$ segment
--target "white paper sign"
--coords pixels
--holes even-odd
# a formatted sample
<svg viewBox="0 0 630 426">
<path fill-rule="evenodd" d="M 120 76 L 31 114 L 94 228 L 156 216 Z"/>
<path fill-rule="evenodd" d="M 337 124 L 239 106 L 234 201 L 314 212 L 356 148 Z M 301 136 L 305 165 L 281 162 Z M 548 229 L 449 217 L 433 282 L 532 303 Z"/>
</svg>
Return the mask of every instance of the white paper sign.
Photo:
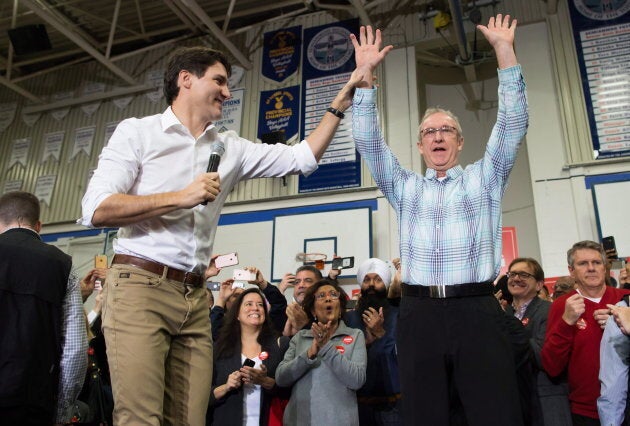
<svg viewBox="0 0 630 426">
<path fill-rule="evenodd" d="M 233 130 L 240 134 L 241 130 L 241 124 L 243 111 L 244 89 L 238 89 L 230 91 L 233 97 L 223 103 L 222 118 L 214 123 L 219 132 L 223 132 L 227 130 Z"/>
<path fill-rule="evenodd" d="M 86 82 L 84 86 L 82 94 L 84 96 L 97 93 L 104 93 L 105 89 L 105 84 L 100 82 Z M 81 109 L 86 115 L 90 116 L 96 112 L 101 105 L 101 101 L 97 101 L 89 104 L 82 105 Z"/>
<path fill-rule="evenodd" d="M 74 96 L 74 91 L 67 91 L 65 92 L 58 92 L 53 94 L 51 98 L 53 102 L 59 101 L 71 98 Z M 60 121 L 69 113 L 70 109 L 69 107 L 64 108 L 51 111 L 51 115 L 55 120 Z"/>
<path fill-rule="evenodd" d="M 4 186 L 3 193 L 5 194 L 9 192 L 21 190 L 23 182 L 22 180 L 14 180 L 10 181 L 5 181 Z"/>
<path fill-rule="evenodd" d="M 9 103 L 4 103 L 0 104 L 0 132 L 2 132 L 13 122 L 15 115 L 17 107 L 17 102 L 11 102 Z"/>
<path fill-rule="evenodd" d="M 96 167 L 90 167 L 87 172 L 87 176 L 85 188 L 87 188 L 92 177 L 93 176 L 96 169 Z"/>
<path fill-rule="evenodd" d="M 105 146 L 108 144 L 109 140 L 113 134 L 120 121 L 115 121 L 117 122 L 110 122 L 105 125 L 103 146 Z"/>
<path fill-rule="evenodd" d="M 14 140 L 12 149 L 9 160 L 8 169 L 17 163 L 19 163 L 26 168 L 26 164 L 29 148 L 30 148 L 31 140 L 30 138 L 23 138 Z"/>
<path fill-rule="evenodd" d="M 113 99 L 112 102 L 118 109 L 122 110 L 126 108 L 131 102 L 134 98 L 133 94 L 132 96 L 128 96 L 116 98 Z"/>
<path fill-rule="evenodd" d="M 42 202 L 49 206 L 51 203 L 52 193 L 54 189 L 56 179 L 56 175 L 48 175 L 44 176 L 39 176 L 36 181 L 36 183 L 34 195 Z"/>
<path fill-rule="evenodd" d="M 22 113 L 22 119 L 25 124 L 29 127 L 33 127 L 34 124 L 38 121 L 42 114 L 43 113 L 39 113 L 27 114 Z"/>
<path fill-rule="evenodd" d="M 157 90 L 146 93 L 145 96 L 153 103 L 157 103 L 163 96 L 164 74 L 164 70 L 161 69 L 157 70 L 152 70 L 147 72 L 145 80 L 147 84 L 156 88 Z"/>
<path fill-rule="evenodd" d="M 77 128 L 75 131 L 74 145 L 70 156 L 69 161 L 73 160 L 76 155 L 80 152 L 83 152 L 89 157 L 91 153 L 93 140 L 94 138 L 96 127 L 94 126 L 88 126 L 90 127 Z"/>
<path fill-rule="evenodd" d="M 43 140 L 44 147 L 42 155 L 41 162 L 47 161 L 50 157 L 54 158 L 57 162 L 59 161 L 62 147 L 64 141 L 65 131 L 60 131 L 58 132 L 48 133 L 44 135 Z"/>
</svg>

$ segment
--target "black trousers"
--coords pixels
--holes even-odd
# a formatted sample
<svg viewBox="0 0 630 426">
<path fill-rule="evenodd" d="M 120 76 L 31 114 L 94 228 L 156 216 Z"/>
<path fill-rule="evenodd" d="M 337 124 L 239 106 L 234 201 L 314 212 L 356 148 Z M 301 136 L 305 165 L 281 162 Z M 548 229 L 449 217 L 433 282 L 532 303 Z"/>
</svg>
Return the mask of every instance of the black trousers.
<svg viewBox="0 0 630 426">
<path fill-rule="evenodd" d="M 471 297 L 442 299 L 421 298 L 404 296 L 401 301 L 397 333 L 397 345 L 401 387 L 403 420 L 405 425 L 445 426 L 450 425 L 485 426 L 521 426 L 522 422 L 513 353 L 505 328 L 504 314 L 493 295 Z"/>
<path fill-rule="evenodd" d="M 15 406 L 13 407 L 0 407 L 0 424 L 4 425 L 29 426 L 48 426 L 53 424 L 54 420 L 54 416 L 53 412 L 44 410 L 40 407 L 26 406 Z"/>
</svg>

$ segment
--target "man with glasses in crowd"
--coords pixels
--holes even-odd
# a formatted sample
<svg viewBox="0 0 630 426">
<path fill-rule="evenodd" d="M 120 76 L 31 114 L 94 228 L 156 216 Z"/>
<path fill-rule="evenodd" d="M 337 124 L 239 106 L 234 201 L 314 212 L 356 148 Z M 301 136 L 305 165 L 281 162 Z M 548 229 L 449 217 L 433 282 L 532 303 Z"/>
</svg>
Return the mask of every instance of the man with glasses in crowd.
<svg viewBox="0 0 630 426">
<path fill-rule="evenodd" d="M 571 420 L 566 382 L 560 379 L 552 381 L 543 369 L 541 361 L 541 351 L 547 327 L 547 317 L 552 303 L 539 297 L 539 293 L 544 286 L 544 272 L 540 264 L 534 258 L 516 258 L 509 264 L 507 287 L 509 292 L 513 297 L 513 303 L 506 307 L 506 313 L 515 317 L 521 322 L 523 327 L 534 357 L 534 371 L 526 377 L 520 376 L 521 383 L 531 380 L 529 384 L 533 387 L 525 391 L 521 388 L 525 420 L 530 419 L 531 424 L 562 425 L 571 425 Z M 527 411 L 527 404 L 530 404 Z"/>
<path fill-rule="evenodd" d="M 360 30 L 360 43 L 353 37 L 357 69 L 367 69 L 363 74 L 364 84 L 356 90 L 353 103 L 353 137 L 375 180 L 398 216 L 403 285 L 397 336 L 397 344 L 400 369 L 403 419 L 406 425 L 447 425 L 454 416 L 464 417 L 469 425 L 497 426 L 522 424 L 513 355 L 507 333 L 502 326 L 504 313 L 492 295 L 492 282 L 498 275 L 501 263 L 501 200 L 522 139 L 526 132 L 528 119 L 525 85 L 513 46 L 516 21 L 500 14 L 478 27 L 495 51 L 499 70 L 498 116 L 483 159 L 463 169 L 458 163 L 464 140 L 460 124 L 452 112 L 436 108 L 427 110 L 421 122 L 417 147 L 428 168 L 424 176 L 403 168 L 384 140 L 379 129 L 372 74 L 392 47 L 381 48 L 381 33 L 368 27 Z"/>
</svg>

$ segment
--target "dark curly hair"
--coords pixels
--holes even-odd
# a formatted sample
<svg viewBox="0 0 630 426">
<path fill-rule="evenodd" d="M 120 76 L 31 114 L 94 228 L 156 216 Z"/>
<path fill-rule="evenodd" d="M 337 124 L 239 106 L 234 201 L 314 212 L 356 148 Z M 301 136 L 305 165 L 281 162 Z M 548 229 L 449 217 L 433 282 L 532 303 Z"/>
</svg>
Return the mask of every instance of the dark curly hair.
<svg viewBox="0 0 630 426">
<path fill-rule="evenodd" d="M 220 51 L 205 47 L 199 46 L 197 47 L 184 47 L 177 49 L 170 57 L 164 75 L 164 82 L 163 91 L 168 105 L 172 105 L 172 103 L 179 93 L 178 79 L 180 71 L 184 70 L 188 71 L 199 78 L 203 77 L 208 68 L 220 62 L 225 68 L 229 77 L 231 70 L 231 66 L 227 57 Z"/>
<path fill-rule="evenodd" d="M 269 316 L 269 310 L 264 296 L 258 288 L 252 287 L 242 292 L 237 298 L 230 309 L 227 311 L 224 324 L 221 328 L 219 336 L 216 345 L 216 355 L 217 359 L 228 358 L 241 351 L 241 326 L 238 318 L 241 306 L 246 295 L 253 293 L 258 294 L 263 302 L 265 314 L 265 320 L 258 336 L 257 340 L 262 346 L 271 339 L 276 339 L 276 334 L 271 323 Z"/>
<path fill-rule="evenodd" d="M 348 296 L 338 283 L 328 279 L 323 279 L 318 281 L 306 290 L 302 306 L 310 321 L 312 322 L 316 319 L 312 313 L 314 309 L 316 299 L 315 295 L 320 287 L 327 286 L 332 286 L 340 295 L 339 299 L 340 305 L 340 315 L 342 315 L 346 310 Z"/>
</svg>

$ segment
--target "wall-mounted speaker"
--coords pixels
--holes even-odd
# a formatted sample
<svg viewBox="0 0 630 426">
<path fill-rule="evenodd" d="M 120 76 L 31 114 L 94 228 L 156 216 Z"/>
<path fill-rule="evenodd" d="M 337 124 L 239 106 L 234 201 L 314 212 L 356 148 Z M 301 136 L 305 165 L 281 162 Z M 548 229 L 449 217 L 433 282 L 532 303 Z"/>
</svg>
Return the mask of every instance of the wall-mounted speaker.
<svg viewBox="0 0 630 426">
<path fill-rule="evenodd" d="M 18 55 L 25 55 L 52 49 L 50 40 L 47 33 L 45 25 L 41 24 L 35 24 L 33 25 L 27 25 L 10 29 L 7 32 L 13 46 L 14 52 Z"/>
</svg>

